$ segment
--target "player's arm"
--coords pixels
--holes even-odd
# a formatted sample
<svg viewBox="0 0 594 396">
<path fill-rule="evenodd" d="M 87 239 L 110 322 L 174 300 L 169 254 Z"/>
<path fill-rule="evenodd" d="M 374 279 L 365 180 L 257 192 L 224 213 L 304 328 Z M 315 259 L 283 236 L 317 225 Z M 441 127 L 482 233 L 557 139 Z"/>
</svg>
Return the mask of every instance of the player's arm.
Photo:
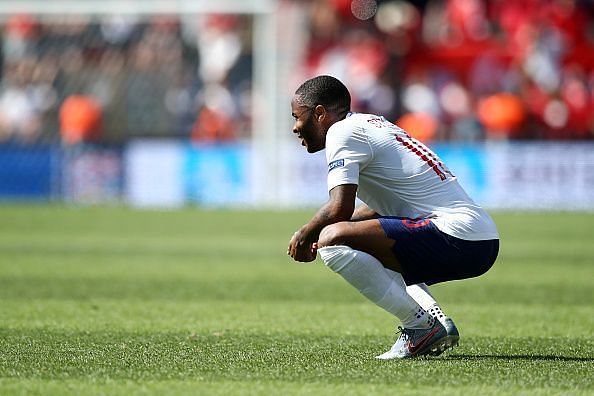
<svg viewBox="0 0 594 396">
<path fill-rule="evenodd" d="M 356 208 L 350 219 L 350 221 L 361 221 L 366 220 L 373 219 L 378 217 L 378 214 L 373 210 L 363 203 Z"/>
<path fill-rule="evenodd" d="M 307 262 L 315 260 L 316 256 L 316 251 L 314 244 L 318 239 L 320 232 L 325 226 L 342 221 L 350 220 L 353 214 L 355 207 L 355 201 L 357 185 L 353 184 L 337 185 L 330 190 L 328 202 L 322 206 L 310 221 L 299 229 L 293 236 L 290 241 L 287 253 L 296 261 Z"/>
</svg>

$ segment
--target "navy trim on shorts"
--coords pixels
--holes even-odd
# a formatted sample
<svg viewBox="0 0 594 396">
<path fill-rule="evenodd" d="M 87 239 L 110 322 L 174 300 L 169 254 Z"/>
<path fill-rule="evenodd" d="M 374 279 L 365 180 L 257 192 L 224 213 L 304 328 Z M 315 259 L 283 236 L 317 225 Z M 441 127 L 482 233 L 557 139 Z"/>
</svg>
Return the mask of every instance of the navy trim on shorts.
<svg viewBox="0 0 594 396">
<path fill-rule="evenodd" d="M 470 278 L 482 275 L 490 269 L 496 260 L 499 249 L 499 239 L 471 241 L 460 239 L 441 232 L 429 219 L 414 219 L 390 216 L 382 216 L 378 218 L 387 236 L 396 242 L 392 249 L 402 269 L 402 275 L 407 285 L 420 283 L 433 284 L 441 282 Z"/>
</svg>

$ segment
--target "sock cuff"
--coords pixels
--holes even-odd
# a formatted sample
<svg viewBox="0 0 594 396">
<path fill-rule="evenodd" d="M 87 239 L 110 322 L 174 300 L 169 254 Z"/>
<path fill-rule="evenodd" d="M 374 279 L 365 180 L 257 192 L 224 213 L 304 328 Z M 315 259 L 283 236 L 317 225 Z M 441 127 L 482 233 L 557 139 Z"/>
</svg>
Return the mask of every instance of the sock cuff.
<svg viewBox="0 0 594 396">
<path fill-rule="evenodd" d="M 333 270 L 335 272 L 339 272 L 352 261 L 355 257 L 355 251 L 351 248 L 347 246 L 339 245 L 334 246 L 330 246 L 324 247 L 318 249 L 318 253 L 319 253 L 326 266 Z"/>
</svg>

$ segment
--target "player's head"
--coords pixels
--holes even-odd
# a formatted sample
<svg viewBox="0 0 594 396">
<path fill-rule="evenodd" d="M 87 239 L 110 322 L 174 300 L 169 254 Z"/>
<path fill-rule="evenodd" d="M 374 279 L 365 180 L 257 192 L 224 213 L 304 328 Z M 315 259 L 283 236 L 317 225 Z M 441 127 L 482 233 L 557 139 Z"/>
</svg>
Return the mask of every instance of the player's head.
<svg viewBox="0 0 594 396">
<path fill-rule="evenodd" d="M 325 75 L 312 78 L 306 81 L 297 89 L 291 102 L 292 114 L 295 119 L 293 131 L 302 141 L 302 145 L 306 146 L 308 152 L 313 153 L 325 148 L 326 133 L 332 124 L 345 118 L 350 109 L 351 98 L 347 88 L 338 79 Z"/>
</svg>

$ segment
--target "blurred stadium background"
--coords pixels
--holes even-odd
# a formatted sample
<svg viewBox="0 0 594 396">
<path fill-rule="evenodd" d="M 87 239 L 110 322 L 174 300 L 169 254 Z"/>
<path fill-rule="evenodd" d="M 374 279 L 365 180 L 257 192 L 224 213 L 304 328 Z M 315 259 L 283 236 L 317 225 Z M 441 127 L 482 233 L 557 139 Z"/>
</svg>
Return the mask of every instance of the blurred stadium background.
<svg viewBox="0 0 594 396">
<path fill-rule="evenodd" d="M 353 110 L 382 114 L 437 150 L 476 200 L 489 208 L 594 210 L 594 2 L 587 0 L 428 0 L 424 1 L 380 0 L 263 0 L 173 1 L 143 0 L 31 1 L 0 1 L 1 56 L 0 61 L 0 201 L 68 202 L 79 204 L 123 204 L 138 207 L 285 207 L 317 205 L 326 199 L 324 155 L 308 156 L 291 136 L 290 97 L 301 81 L 316 74 L 332 74 L 344 81 L 354 95 Z"/>
</svg>

